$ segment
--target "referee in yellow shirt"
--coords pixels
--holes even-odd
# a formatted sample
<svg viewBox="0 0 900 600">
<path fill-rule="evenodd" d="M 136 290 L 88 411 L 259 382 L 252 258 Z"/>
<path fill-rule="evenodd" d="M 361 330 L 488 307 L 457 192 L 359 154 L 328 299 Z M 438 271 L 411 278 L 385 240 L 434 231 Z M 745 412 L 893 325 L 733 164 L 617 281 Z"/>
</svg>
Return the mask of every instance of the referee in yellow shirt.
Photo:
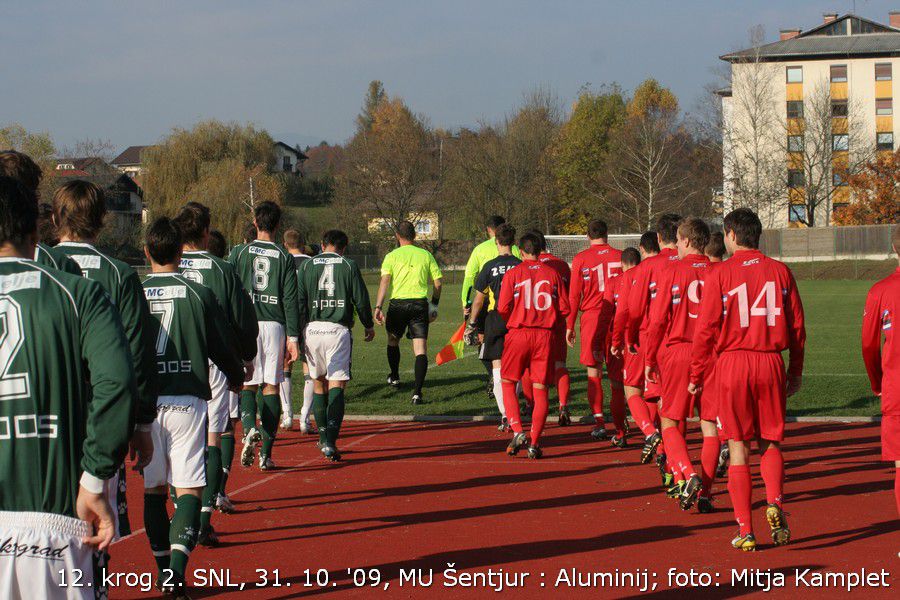
<svg viewBox="0 0 900 600">
<path fill-rule="evenodd" d="M 414 245 L 415 227 L 411 222 L 405 221 L 398 224 L 395 235 L 400 246 L 386 255 L 381 266 L 381 276 L 374 316 L 376 323 L 385 325 L 388 336 L 387 355 L 390 372 L 387 382 L 393 387 L 399 387 L 400 339 L 404 334 L 413 341 L 415 384 L 412 404 L 422 404 L 422 388 L 426 376 L 428 363 L 427 352 L 427 340 L 429 324 L 437 318 L 437 309 L 441 294 L 442 274 L 432 254 L 426 250 Z M 391 290 L 391 298 L 386 317 L 382 309 L 389 286 Z M 433 281 L 432 300 L 428 301 L 429 280 Z"/>
</svg>

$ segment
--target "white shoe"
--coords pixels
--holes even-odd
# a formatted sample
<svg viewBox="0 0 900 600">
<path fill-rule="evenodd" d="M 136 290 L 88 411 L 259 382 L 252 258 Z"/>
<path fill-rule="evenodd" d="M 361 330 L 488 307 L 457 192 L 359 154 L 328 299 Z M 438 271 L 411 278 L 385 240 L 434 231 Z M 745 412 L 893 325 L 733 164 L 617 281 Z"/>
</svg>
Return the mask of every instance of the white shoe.
<svg viewBox="0 0 900 600">
<path fill-rule="evenodd" d="M 259 467 L 261 471 L 267 471 L 275 468 L 276 466 L 272 459 L 261 454 L 259 458 Z"/>
<path fill-rule="evenodd" d="M 311 424 L 307 422 L 301 424 L 300 430 L 303 435 L 313 435 L 318 433 L 317 429 Z"/>
<path fill-rule="evenodd" d="M 255 445 L 260 442 L 261 437 L 257 429 L 254 427 L 249 430 L 243 441 L 243 448 L 241 454 L 241 464 L 245 467 L 250 467 L 253 463 Z"/>
<path fill-rule="evenodd" d="M 230 500 L 227 495 L 219 494 L 216 500 L 216 509 L 225 514 L 230 514 L 235 512 L 235 508 L 233 504 Z"/>
<path fill-rule="evenodd" d="M 292 428 L 293 420 L 291 416 L 286 416 L 281 419 L 280 425 L 280 429 L 290 431 Z"/>
</svg>

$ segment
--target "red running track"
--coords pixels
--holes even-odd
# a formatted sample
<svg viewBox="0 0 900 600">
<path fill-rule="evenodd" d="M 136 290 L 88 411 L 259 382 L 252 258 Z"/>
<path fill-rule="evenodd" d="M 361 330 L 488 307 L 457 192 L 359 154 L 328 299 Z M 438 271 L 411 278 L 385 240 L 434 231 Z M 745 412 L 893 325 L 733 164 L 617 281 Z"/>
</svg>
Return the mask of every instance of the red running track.
<svg viewBox="0 0 900 600">
<path fill-rule="evenodd" d="M 808 423 L 790 425 L 786 445 L 786 507 L 795 541 L 781 549 L 770 545 L 763 514 L 765 495 L 754 465 L 754 522 L 762 548 L 753 555 L 732 550 L 729 543 L 736 531 L 724 482 L 716 484 L 717 512 L 710 514 L 684 513 L 663 494 L 655 467 L 638 465 L 638 439 L 623 451 L 589 440 L 589 426 L 547 427 L 544 459 L 509 458 L 503 453 L 508 437 L 486 423 L 371 423 L 347 422 L 341 439 L 344 463 L 327 464 L 314 445 L 315 438 L 294 432 L 280 437 L 274 454 L 280 469 L 265 473 L 235 464 L 229 487 L 239 513 L 213 517 L 223 543 L 218 549 L 197 548 L 191 558 L 189 569 L 217 569 L 243 590 L 211 582 L 189 591 L 193 598 L 295 598 L 299 597 L 434 598 L 486 597 L 495 593 L 484 587 L 444 586 L 448 562 L 467 575 L 503 570 L 507 575 L 529 573 L 522 587 L 505 589 L 519 598 L 582 597 L 704 598 L 761 597 L 765 578 L 732 584 L 732 570 L 760 569 L 775 583 L 780 572 L 785 584 L 765 595 L 769 597 L 816 593 L 819 597 L 847 597 L 840 588 L 795 588 L 795 570 L 891 572 L 884 580 L 893 587 L 900 583 L 894 573 L 899 567 L 900 533 L 892 491 L 892 468 L 879 461 L 879 432 L 876 424 Z M 145 534 L 140 532 L 113 545 L 111 570 L 116 573 L 156 572 Z M 618 587 L 554 586 L 562 569 L 595 572 L 643 574 L 656 589 L 641 592 L 642 578 Z M 669 585 L 669 568 L 708 574 L 711 586 L 687 591 Z M 131 477 L 129 495 L 133 529 L 143 526 L 140 479 Z M 430 588 L 400 582 L 400 569 L 434 571 Z M 379 587 L 355 587 L 349 571 L 378 569 Z M 279 571 L 281 587 L 256 588 L 257 570 Z M 882 588 L 857 588 L 851 596 L 863 598 L 886 597 L 897 592 Z M 111 598 L 149 598 L 157 595 L 120 587 L 111 591 Z M 692 457 L 699 455 L 699 431 L 692 427 Z M 322 586 L 316 585 L 317 570 L 322 570 Z"/>
</svg>

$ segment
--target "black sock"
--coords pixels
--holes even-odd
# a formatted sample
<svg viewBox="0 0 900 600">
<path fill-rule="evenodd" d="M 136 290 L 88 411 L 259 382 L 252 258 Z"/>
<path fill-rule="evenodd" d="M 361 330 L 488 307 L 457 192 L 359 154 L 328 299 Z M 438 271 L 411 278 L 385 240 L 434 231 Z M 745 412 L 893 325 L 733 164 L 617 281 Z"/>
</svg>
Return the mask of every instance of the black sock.
<svg viewBox="0 0 900 600">
<path fill-rule="evenodd" d="M 393 379 L 399 379 L 400 351 L 399 346 L 387 346 L 387 353 L 388 363 L 390 370 L 390 377 Z"/>
<path fill-rule="evenodd" d="M 415 394 L 421 395 L 422 391 L 422 387 L 424 383 L 427 371 L 428 363 L 428 356 L 423 354 L 415 356 Z"/>
</svg>

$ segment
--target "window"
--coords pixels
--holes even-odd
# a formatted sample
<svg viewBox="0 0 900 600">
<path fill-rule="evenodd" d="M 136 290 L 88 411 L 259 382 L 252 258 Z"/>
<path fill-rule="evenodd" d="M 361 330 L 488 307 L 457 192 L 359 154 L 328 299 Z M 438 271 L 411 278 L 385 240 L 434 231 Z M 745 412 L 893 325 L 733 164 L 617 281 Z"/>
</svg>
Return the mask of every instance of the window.
<svg viewBox="0 0 900 600">
<path fill-rule="evenodd" d="M 284 156 L 283 159 L 283 171 L 287 172 L 291 172 L 292 171 L 292 167 L 291 160 L 290 156 Z"/>
<path fill-rule="evenodd" d="M 883 150 L 892 151 L 894 150 L 893 133 L 889 132 L 881 132 L 877 134 L 876 148 L 880 151 Z"/>
<path fill-rule="evenodd" d="M 830 68 L 830 79 L 832 83 L 836 83 L 847 82 L 847 65 L 832 65 Z"/>
<path fill-rule="evenodd" d="M 803 101 L 787 101 L 787 118 L 803 118 Z"/>
<path fill-rule="evenodd" d="M 875 77 L 876 81 L 888 81 L 892 80 L 892 63 L 875 63 Z"/>
<path fill-rule="evenodd" d="M 832 117 L 847 117 L 848 113 L 848 104 L 847 100 L 832 100 L 831 107 Z"/>
<path fill-rule="evenodd" d="M 787 139 L 787 146 L 789 152 L 802 152 L 804 149 L 804 139 L 802 135 L 789 135 Z"/>
<path fill-rule="evenodd" d="M 885 116 L 892 115 L 892 99 L 876 99 L 876 115 L 881 116 Z"/>
<path fill-rule="evenodd" d="M 849 151 L 849 134 L 836 134 L 832 136 L 832 151 Z"/>
<path fill-rule="evenodd" d="M 832 182 L 833 186 L 838 187 L 844 186 L 848 185 L 848 183 L 843 172 L 839 171 L 832 171 Z"/>
<path fill-rule="evenodd" d="M 791 67 L 786 67 L 786 79 L 787 83 L 803 83 L 803 74 L 802 67 L 796 66 Z"/>
<path fill-rule="evenodd" d="M 805 183 L 805 178 L 803 170 L 794 169 L 788 170 L 788 187 L 793 188 L 800 188 L 804 187 Z"/>
<path fill-rule="evenodd" d="M 431 234 L 431 221 L 418 221 L 415 225 L 415 229 L 417 234 L 427 235 Z"/>
<path fill-rule="evenodd" d="M 789 208 L 789 221 L 792 223 L 801 223 L 806 221 L 807 215 L 806 205 L 791 205 Z"/>
</svg>

